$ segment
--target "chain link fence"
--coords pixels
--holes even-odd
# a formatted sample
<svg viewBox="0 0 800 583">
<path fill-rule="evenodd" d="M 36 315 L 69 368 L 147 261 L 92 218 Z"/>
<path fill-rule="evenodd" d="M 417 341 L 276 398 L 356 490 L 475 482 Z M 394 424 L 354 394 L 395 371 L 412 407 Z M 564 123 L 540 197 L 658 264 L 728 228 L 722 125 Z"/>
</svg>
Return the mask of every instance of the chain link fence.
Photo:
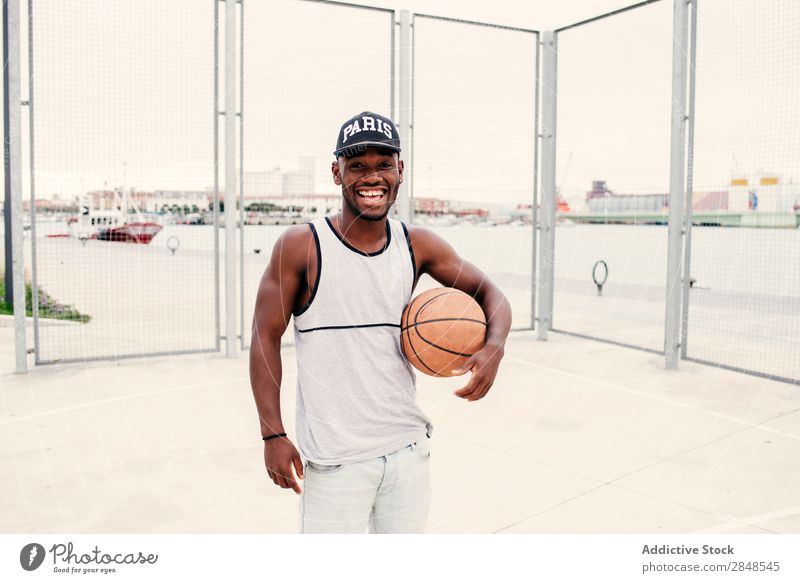
<svg viewBox="0 0 800 583">
<path fill-rule="evenodd" d="M 557 74 L 556 185 L 559 198 L 555 242 L 554 329 L 655 351 L 663 351 L 667 241 L 665 209 L 669 187 L 670 117 L 672 30 L 671 1 L 654 2 L 614 15 L 560 30 L 557 34 L 558 67 Z"/>
<path fill-rule="evenodd" d="M 37 364 L 219 349 L 224 246 L 214 203 L 224 186 L 219 169 L 228 145 L 220 129 L 223 111 L 224 2 L 130 0 L 24 1 L 23 64 L 23 185 L 31 219 L 25 235 L 30 264 Z M 695 0 L 692 4 L 691 84 L 684 233 L 682 358 L 800 383 L 800 166 L 800 123 L 794 101 L 800 85 L 800 6 L 789 0 L 775 0 L 768 9 L 740 0 Z M 664 354 L 673 33 L 673 1 L 653 0 L 557 30 L 556 187 L 554 330 Z M 286 228 L 339 210 L 342 198 L 330 176 L 332 142 L 341 121 L 367 108 L 397 118 L 401 106 L 399 12 L 337 3 L 276 0 L 237 3 L 237 147 L 238 209 L 237 344 L 248 348 L 256 293 L 275 241 Z M 536 247 L 540 72 L 539 32 L 417 14 L 412 21 L 410 130 L 403 136 L 414 223 L 435 230 L 494 280 L 512 301 L 515 329 L 533 328 L 537 280 Z"/>
<path fill-rule="evenodd" d="M 206 211 L 213 197 L 214 77 L 215 3 L 190 0 L 82 0 L 67 3 L 54 0 L 29 0 L 29 185 L 33 206 L 31 231 L 36 363 L 48 363 L 218 349 L 214 242 L 215 232 L 179 224 L 190 214 Z"/>
<path fill-rule="evenodd" d="M 413 25 L 413 191 L 412 207 L 415 212 L 415 223 L 436 230 L 466 259 L 482 269 L 507 295 L 512 305 L 514 329 L 533 328 L 533 210 L 536 204 L 536 151 L 538 35 L 536 31 L 488 25 L 415 14 Z M 419 283 L 421 288 L 435 284 L 429 277 Z"/>
<path fill-rule="evenodd" d="M 687 307 L 684 354 L 687 358 L 800 383 L 800 217 L 800 117 L 797 113 L 797 97 L 800 92 L 800 5 L 788 0 L 770 2 L 768 7 L 738 0 L 698 0 L 697 5 L 697 35 L 695 125 L 693 165 L 693 212 L 688 270 L 691 283 Z M 726 224 L 739 228 L 719 228 Z"/>
<path fill-rule="evenodd" d="M 341 192 L 332 180 L 331 167 L 336 136 L 342 122 L 365 110 L 391 115 L 394 88 L 393 57 L 394 16 L 392 11 L 334 4 L 305 2 L 296 0 L 279 0 L 268 2 L 247 2 L 244 21 L 243 146 L 243 168 L 241 189 L 244 207 L 244 223 L 242 245 L 242 348 L 250 345 L 253 312 L 259 283 L 269 261 L 271 251 L 280 234 L 289 226 L 306 223 L 310 218 L 336 213 L 341 207 Z M 288 328 L 285 340 L 294 341 Z M 296 34 L 301 22 L 304 34 Z"/>
</svg>

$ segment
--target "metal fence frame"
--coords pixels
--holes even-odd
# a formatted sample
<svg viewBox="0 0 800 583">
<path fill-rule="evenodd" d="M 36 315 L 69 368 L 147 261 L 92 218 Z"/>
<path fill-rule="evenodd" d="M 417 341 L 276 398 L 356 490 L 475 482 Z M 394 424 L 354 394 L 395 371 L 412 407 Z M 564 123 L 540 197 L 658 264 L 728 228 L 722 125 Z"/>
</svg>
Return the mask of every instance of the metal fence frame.
<svg viewBox="0 0 800 583">
<path fill-rule="evenodd" d="M 686 307 L 681 305 L 682 297 L 675 292 L 684 290 L 679 281 L 683 266 L 680 254 L 684 227 L 682 212 L 684 202 L 683 175 L 686 156 L 682 136 L 688 117 L 685 113 L 685 85 L 685 72 L 681 72 L 678 57 L 682 51 L 684 68 L 686 63 L 686 47 L 675 30 L 686 14 L 686 0 L 674 0 L 673 43 L 673 103 L 672 114 L 673 136 L 670 151 L 672 162 L 670 170 L 670 209 L 668 245 L 670 249 L 667 271 L 667 296 L 665 300 L 666 315 L 664 337 L 665 350 L 655 350 L 651 348 L 560 329 L 554 327 L 554 253 L 555 199 L 556 179 L 555 172 L 557 137 L 557 95 L 558 41 L 559 33 L 666 0 L 646 0 L 546 32 L 542 43 L 552 49 L 545 52 L 543 74 L 542 165 L 543 219 L 541 227 L 542 247 L 540 251 L 539 308 L 541 324 L 537 336 L 537 340 L 547 340 L 547 330 L 665 356 L 666 368 L 676 368 L 678 359 L 677 352 L 680 348 L 681 324 L 681 312 L 686 313 Z M 692 115 L 694 94 L 692 85 L 690 108 Z M 694 70 L 694 52 L 692 48 L 692 77 Z M 691 33 L 694 40 L 694 26 Z M 691 185 L 691 178 L 686 179 Z"/>
<path fill-rule="evenodd" d="M 414 158 L 413 139 L 414 121 L 414 98 L 416 91 L 415 61 L 414 56 L 416 50 L 414 21 L 418 18 L 469 25 L 494 29 L 525 33 L 534 35 L 535 52 L 534 57 L 535 67 L 533 72 L 534 94 L 534 144 L 532 186 L 532 256 L 531 275 L 530 322 L 528 326 L 512 328 L 512 332 L 536 330 L 537 250 L 538 214 L 538 205 L 540 118 L 539 108 L 540 104 L 540 46 L 542 42 L 542 34 L 539 30 L 474 21 L 421 13 L 413 13 L 411 23 L 412 32 L 411 55 L 411 110 L 410 127 L 411 149 L 410 160 L 411 176 L 409 181 L 410 187 L 410 199 L 413 200 L 414 182 L 413 178 Z M 412 219 L 414 213 L 410 211 Z"/>
<path fill-rule="evenodd" d="M 219 0 L 211 0 L 214 4 L 214 70 L 213 74 L 214 80 L 213 110 L 214 170 L 213 214 L 214 228 L 214 255 L 215 267 L 214 274 L 215 280 L 214 284 L 215 294 L 215 348 L 218 353 L 221 348 L 221 342 L 220 299 L 219 228 L 219 117 L 221 113 L 219 106 Z"/>
<path fill-rule="evenodd" d="M 238 322 L 239 332 L 238 337 L 240 350 L 245 351 L 250 349 L 252 338 L 245 333 L 245 262 L 244 239 L 245 220 L 243 183 L 244 169 L 244 111 L 244 8 L 245 0 L 236 0 L 241 6 L 240 10 L 239 63 L 239 111 L 238 116 L 240 120 L 239 131 L 239 177 L 238 181 L 239 195 L 239 258 L 235 260 L 239 270 L 239 318 Z M 391 115 L 395 116 L 395 93 L 398 87 L 395 63 L 398 36 L 395 31 L 400 25 L 398 18 L 400 12 L 393 9 L 337 1 L 319 0 L 297 0 L 295 1 L 337 6 L 362 10 L 375 13 L 385 13 L 390 15 L 390 107 Z M 294 341 L 282 342 L 282 346 L 294 346 Z M 226 0 L 212 0 L 217 2 Z"/>
<path fill-rule="evenodd" d="M 239 67 L 239 110 L 238 114 L 239 124 L 239 174 L 238 178 L 239 198 L 239 270 L 240 274 L 239 283 L 240 287 L 239 294 L 239 311 L 240 315 L 239 346 L 241 350 L 247 349 L 245 342 L 245 332 L 244 307 L 245 299 L 244 239 L 245 217 L 244 191 L 243 187 L 244 181 L 244 94 L 244 14 L 245 0 L 239 0 L 240 6 Z"/>
<path fill-rule="evenodd" d="M 14 306 L 15 372 L 19 374 L 28 372 L 26 330 L 26 308 L 24 274 L 24 247 L 22 189 L 22 107 L 30 104 L 21 100 L 21 66 L 20 36 L 22 28 L 20 4 L 19 0 L 5 0 L 2 7 L 3 27 L 4 31 L 3 40 L 4 69 L 3 73 L 4 95 L 4 185 L 5 189 L 3 222 L 5 231 L 4 236 L 5 247 L 4 251 L 5 267 L 4 282 L 6 286 L 4 301 L 8 298 Z"/>
<path fill-rule="evenodd" d="M 214 29 L 213 33 L 214 51 L 214 113 L 214 179 L 215 183 L 214 202 L 214 241 L 215 281 L 214 286 L 216 307 L 215 312 L 216 323 L 215 340 L 213 347 L 208 348 L 146 352 L 137 352 L 105 356 L 99 355 L 80 358 L 57 358 L 45 360 L 40 357 L 39 289 L 37 283 L 36 216 L 35 193 L 34 101 L 34 8 L 35 0 L 28 0 L 28 68 L 29 96 L 27 102 L 22 102 L 22 106 L 27 105 L 29 110 L 29 145 L 30 179 L 31 248 L 32 308 L 34 328 L 34 365 L 40 365 L 109 360 L 116 360 L 145 357 L 220 352 L 219 275 L 218 172 L 217 166 L 218 154 L 218 22 L 218 3 L 227 0 L 214 0 Z"/>
<path fill-rule="evenodd" d="M 548 330 L 663 355 L 667 368 L 676 368 L 680 359 L 793 384 L 800 384 L 799 380 L 690 357 L 688 351 L 688 328 L 692 227 L 693 174 L 694 164 L 695 74 L 698 0 L 673 0 L 673 94 L 670 178 L 670 206 L 664 351 L 553 328 L 553 293 L 555 206 L 555 162 L 557 111 L 558 36 L 561 32 L 665 0 L 646 0 L 547 32 L 536 30 L 342 2 L 319 0 L 297 0 L 305 2 L 321 3 L 390 14 L 390 113 L 403 123 L 408 145 L 411 173 L 403 202 L 410 214 L 413 194 L 414 128 L 414 21 L 418 18 L 534 34 L 536 46 L 534 80 L 534 126 L 535 135 L 533 169 L 531 312 L 530 326 L 513 330 L 536 330 L 538 340 L 547 340 Z M 214 0 L 214 97 L 214 191 L 213 204 L 215 340 L 213 347 L 206 349 L 45 360 L 40 358 L 39 295 L 37 280 L 34 120 L 34 0 L 28 0 L 28 99 L 20 102 L 19 108 L 28 107 L 29 139 L 33 308 L 35 365 L 52 363 L 210 352 L 219 352 L 224 338 L 230 355 L 236 341 L 222 334 L 219 225 L 220 215 L 219 171 L 220 153 L 228 165 L 236 157 L 226 141 L 225 153 L 219 151 L 219 116 L 230 113 L 219 108 L 219 2 L 239 5 L 239 31 L 238 112 L 231 112 L 238 120 L 238 197 L 239 259 L 234 246 L 226 251 L 226 261 L 233 261 L 239 268 L 239 314 L 226 308 L 226 330 L 238 319 L 239 349 L 247 349 L 244 314 L 244 194 L 242 186 L 244 171 L 244 0 Z M 25 337 L 17 335 L 17 353 L 25 349 Z M 226 50 L 235 49 L 234 38 L 226 38 Z M 226 290 L 236 289 L 226 276 Z M 22 250 L 16 247 L 14 257 L 21 257 Z"/>
<path fill-rule="evenodd" d="M 45 364 L 48 362 L 40 360 L 39 292 L 37 278 L 36 227 L 35 186 L 34 107 L 34 64 L 33 60 L 34 50 L 34 34 L 33 23 L 34 15 L 33 0 L 28 0 L 28 76 L 29 88 L 28 103 L 29 125 L 30 205 L 31 221 L 31 267 L 32 289 L 32 308 L 34 336 L 34 365 Z"/>
<path fill-rule="evenodd" d="M 689 5 L 689 97 L 688 130 L 686 164 L 686 209 L 684 225 L 684 243 L 681 314 L 680 359 L 704 365 L 794 385 L 800 385 L 800 378 L 792 378 L 690 356 L 688 351 L 689 333 L 688 335 L 690 302 L 692 234 L 693 229 L 692 216 L 693 192 L 695 106 L 696 94 L 697 21 L 698 5 L 702 5 L 702 0 L 687 0 Z"/>
<path fill-rule="evenodd" d="M 693 194 L 694 146 L 695 106 L 696 87 L 695 83 L 696 63 L 697 0 L 690 0 L 689 76 L 689 98 L 687 151 L 686 182 L 686 208 L 684 226 L 684 244 L 681 321 L 681 359 L 687 359 L 690 288 L 691 272 L 691 244 L 692 228 Z"/>
<path fill-rule="evenodd" d="M 551 292 L 553 261 L 552 248 L 543 248 L 540 257 L 540 270 L 545 271 L 539 282 L 540 314 L 545 323 L 550 318 L 550 329 L 555 332 L 663 355 L 667 369 L 677 369 L 680 360 L 684 360 L 786 383 L 800 385 L 800 380 L 689 356 L 688 350 L 689 334 L 688 328 L 690 307 L 693 186 L 697 40 L 697 11 L 703 0 L 673 0 L 673 44 L 672 139 L 670 149 L 670 208 L 668 244 L 667 289 L 665 304 L 664 351 L 552 328 L 552 300 L 547 305 L 547 294 Z M 550 160 L 547 144 L 547 128 L 555 128 L 557 120 L 555 109 L 548 113 L 546 96 L 543 112 L 543 128 L 542 181 L 543 201 L 550 189 L 555 190 L 555 143 Z M 664 0 L 647 0 L 562 27 L 554 31 L 556 48 L 558 33 Z M 549 66 L 546 59 L 542 77 L 556 79 L 557 61 Z M 540 326 L 538 336 L 541 341 L 547 338 L 547 326 Z M 546 234 L 549 225 L 545 216 L 542 237 Z M 545 96 L 548 87 L 543 87 L 542 92 Z"/>
<path fill-rule="evenodd" d="M 557 70 L 558 66 L 557 51 L 557 33 L 547 31 L 541 34 L 541 44 L 544 48 L 542 59 L 542 82 L 540 86 L 542 94 L 542 130 L 539 138 L 542 142 L 541 198 L 542 210 L 534 226 L 534 240 L 537 231 L 541 240 L 539 250 L 538 264 L 539 274 L 537 281 L 538 292 L 539 324 L 536 340 L 546 341 L 549 330 L 553 329 L 555 213 L 556 198 L 555 193 L 556 136 L 557 118 Z"/>
</svg>

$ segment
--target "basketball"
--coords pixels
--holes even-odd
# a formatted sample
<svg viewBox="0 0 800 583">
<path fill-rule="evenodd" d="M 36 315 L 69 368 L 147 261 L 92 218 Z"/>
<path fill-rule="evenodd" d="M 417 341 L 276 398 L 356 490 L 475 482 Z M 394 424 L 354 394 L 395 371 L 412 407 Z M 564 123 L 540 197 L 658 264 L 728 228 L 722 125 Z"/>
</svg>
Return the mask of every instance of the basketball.
<svg viewBox="0 0 800 583">
<path fill-rule="evenodd" d="M 457 369 L 465 363 L 467 359 L 485 346 L 486 318 L 479 304 L 467 294 L 454 288 L 436 288 L 424 292 L 415 297 L 404 309 L 401 321 L 401 344 L 403 353 L 407 359 L 417 370 L 430 376 L 443 377 L 454 376 L 452 370 Z"/>
</svg>

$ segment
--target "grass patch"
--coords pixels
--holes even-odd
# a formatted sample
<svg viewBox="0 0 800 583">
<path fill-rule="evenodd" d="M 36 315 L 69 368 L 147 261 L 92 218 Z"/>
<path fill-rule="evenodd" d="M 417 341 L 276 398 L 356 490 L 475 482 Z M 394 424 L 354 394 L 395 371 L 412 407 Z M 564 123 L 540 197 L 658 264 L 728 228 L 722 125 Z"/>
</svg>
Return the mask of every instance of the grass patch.
<svg viewBox="0 0 800 583">
<path fill-rule="evenodd" d="M 39 318 L 45 318 L 72 321 L 84 323 L 88 323 L 91 319 L 90 315 L 83 314 L 69 305 L 62 304 L 58 302 L 48 294 L 40 287 L 39 290 Z M 13 315 L 13 305 L 8 304 L 4 301 L 5 297 L 5 277 L 0 273 L 0 314 L 7 315 Z M 26 306 L 26 316 L 32 317 L 32 285 L 26 282 L 25 286 Z"/>
</svg>

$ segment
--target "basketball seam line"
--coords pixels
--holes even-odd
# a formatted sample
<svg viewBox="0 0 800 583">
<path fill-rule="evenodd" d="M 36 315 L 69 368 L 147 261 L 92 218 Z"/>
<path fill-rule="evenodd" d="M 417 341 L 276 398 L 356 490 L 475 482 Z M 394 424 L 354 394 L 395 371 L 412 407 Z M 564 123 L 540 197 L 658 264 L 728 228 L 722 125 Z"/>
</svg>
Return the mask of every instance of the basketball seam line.
<svg viewBox="0 0 800 583">
<path fill-rule="evenodd" d="M 424 309 L 430 304 L 441 297 L 457 293 L 457 291 L 449 291 L 437 295 L 424 303 L 415 314 L 414 324 L 413 325 L 419 338 L 427 344 L 447 353 L 458 356 L 467 357 L 467 358 L 471 357 L 475 353 L 464 353 L 453 351 L 438 345 L 422 336 L 418 327 L 419 324 L 418 319 Z M 436 320 L 428 320 L 421 323 L 431 322 Z M 461 320 L 459 317 L 454 320 Z M 480 322 L 482 323 L 486 326 L 485 322 Z M 429 370 L 431 369 L 425 365 Z"/>
<path fill-rule="evenodd" d="M 421 364 L 435 376 L 440 377 L 443 376 L 436 371 L 435 371 L 425 363 L 418 353 L 412 342 L 411 337 L 410 330 L 410 326 L 407 326 L 406 333 L 408 340 L 409 345 L 415 356 L 420 364 Z M 416 297 L 408 307 L 407 316 L 407 320 L 411 313 L 413 306 L 414 302 L 418 300 L 420 296 Z M 415 317 L 414 326 L 418 323 L 416 319 L 417 314 L 415 312 Z"/>
<path fill-rule="evenodd" d="M 438 318 L 436 319 L 432 319 L 426 320 L 422 322 L 410 324 L 406 326 L 401 327 L 402 332 L 411 327 L 416 327 L 423 324 L 431 323 L 435 322 L 454 321 L 463 321 L 477 323 L 486 326 L 486 324 L 484 321 L 470 318 Z"/>
<path fill-rule="evenodd" d="M 434 347 L 437 349 L 450 354 L 458 356 L 469 357 L 473 356 L 474 353 L 463 353 L 450 350 L 439 345 L 433 342 L 422 336 L 418 329 L 416 329 L 417 334 L 421 340 L 429 345 Z"/>
<path fill-rule="evenodd" d="M 441 293 L 427 300 L 415 313 L 413 325 L 418 336 L 421 340 L 427 344 L 435 347 L 449 353 L 461 356 L 465 356 L 442 348 L 426 339 L 421 335 L 417 326 L 419 323 L 418 318 L 424 309 L 430 304 L 442 296 L 455 294 L 457 291 L 450 291 Z M 444 376 L 430 368 L 419 356 L 416 351 L 416 349 L 414 349 L 415 354 L 421 363 L 432 372 L 438 376 Z M 407 332 L 410 341 L 410 329 Z"/>
</svg>

